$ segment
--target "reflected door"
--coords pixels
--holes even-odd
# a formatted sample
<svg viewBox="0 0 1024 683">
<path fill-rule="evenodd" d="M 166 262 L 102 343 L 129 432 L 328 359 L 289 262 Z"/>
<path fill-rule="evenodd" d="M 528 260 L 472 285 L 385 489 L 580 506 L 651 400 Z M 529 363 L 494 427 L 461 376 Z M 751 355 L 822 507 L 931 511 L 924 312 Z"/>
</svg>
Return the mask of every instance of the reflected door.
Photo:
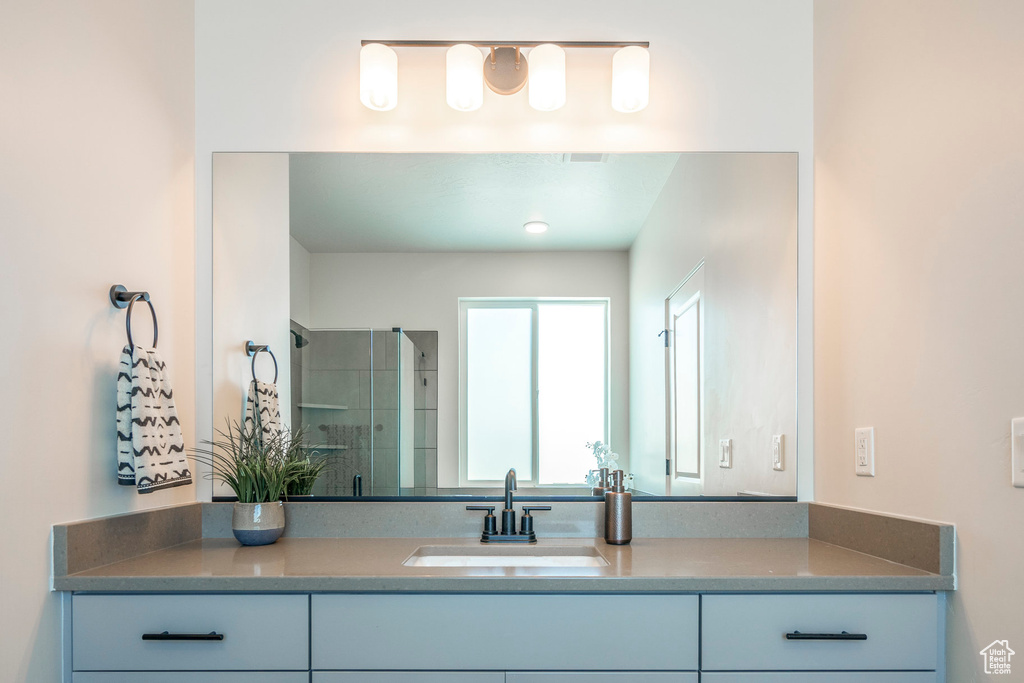
<svg viewBox="0 0 1024 683">
<path fill-rule="evenodd" d="M 704 266 L 703 261 L 666 300 L 666 336 L 667 447 L 666 490 L 667 495 L 692 495 L 702 479 L 701 453 L 703 444 L 704 392 Z"/>
</svg>

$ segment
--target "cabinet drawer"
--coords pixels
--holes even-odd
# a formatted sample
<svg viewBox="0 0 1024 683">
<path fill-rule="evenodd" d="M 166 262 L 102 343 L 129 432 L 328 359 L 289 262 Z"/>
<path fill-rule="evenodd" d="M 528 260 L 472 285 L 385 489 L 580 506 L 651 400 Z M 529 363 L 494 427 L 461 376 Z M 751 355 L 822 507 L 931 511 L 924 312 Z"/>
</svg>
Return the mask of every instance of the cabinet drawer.
<svg viewBox="0 0 1024 683">
<path fill-rule="evenodd" d="M 698 646 L 698 597 L 686 595 L 445 595 L 312 595 L 313 669 L 368 670 L 483 670 L 500 671 L 520 669 L 527 663 L 536 670 L 572 671 L 697 670 Z"/>
<path fill-rule="evenodd" d="M 500 672 L 313 672 L 312 677 L 312 683 L 505 683 L 505 675 Z"/>
<path fill-rule="evenodd" d="M 73 631 L 73 662 L 75 671 L 98 670 L 113 671 L 242 670 L 308 670 L 308 597 L 303 595 L 74 595 L 72 609 Z M 160 634 L 166 631 L 171 634 L 222 634 L 223 640 L 143 640 L 143 634 Z"/>
<path fill-rule="evenodd" d="M 775 673 L 744 672 L 740 673 L 702 673 L 702 683 L 938 683 L 936 672 L 825 672 Z"/>
<path fill-rule="evenodd" d="M 308 672 L 274 672 L 270 673 L 244 672 L 136 672 L 77 672 L 73 674 L 72 683 L 308 683 Z"/>
<path fill-rule="evenodd" d="M 698 683 L 698 674 L 694 672 L 615 672 L 611 673 L 599 672 L 507 672 L 504 683 Z"/>
<path fill-rule="evenodd" d="M 935 670 L 937 665 L 939 632 L 936 595 L 931 594 L 873 595 L 709 595 L 702 598 L 702 668 L 709 671 L 748 670 Z M 798 639 L 831 634 L 844 633 L 867 636 L 859 640 Z"/>
</svg>

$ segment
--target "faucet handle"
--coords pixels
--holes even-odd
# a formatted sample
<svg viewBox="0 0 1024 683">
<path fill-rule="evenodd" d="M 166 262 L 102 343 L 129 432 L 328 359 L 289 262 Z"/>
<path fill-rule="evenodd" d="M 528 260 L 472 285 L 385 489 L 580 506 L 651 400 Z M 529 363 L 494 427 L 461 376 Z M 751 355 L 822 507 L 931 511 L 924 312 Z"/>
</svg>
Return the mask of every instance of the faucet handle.
<svg viewBox="0 0 1024 683">
<path fill-rule="evenodd" d="M 523 506 L 523 514 L 521 517 L 521 526 L 520 535 L 534 536 L 533 519 L 530 511 L 550 511 L 552 508 L 548 505 L 542 506 Z"/>
<path fill-rule="evenodd" d="M 470 511 L 486 511 L 487 513 L 484 517 L 484 529 L 482 535 L 482 540 L 485 540 L 492 535 L 497 534 L 496 523 L 496 519 L 493 513 L 494 513 L 495 506 L 476 506 L 470 505 L 465 508 Z"/>
</svg>

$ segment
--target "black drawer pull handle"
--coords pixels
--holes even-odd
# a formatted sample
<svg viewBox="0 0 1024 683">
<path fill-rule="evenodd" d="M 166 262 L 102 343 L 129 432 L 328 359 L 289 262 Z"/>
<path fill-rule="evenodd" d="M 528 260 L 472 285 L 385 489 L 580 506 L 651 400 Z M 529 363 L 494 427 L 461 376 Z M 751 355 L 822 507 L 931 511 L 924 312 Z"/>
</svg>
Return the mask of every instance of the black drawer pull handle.
<svg viewBox="0 0 1024 683">
<path fill-rule="evenodd" d="M 214 631 L 206 634 L 176 633 L 170 633 L 166 631 L 159 633 L 144 633 L 141 640 L 148 641 L 223 641 L 225 636 Z"/>
<path fill-rule="evenodd" d="M 849 633 L 845 631 L 838 633 L 803 633 L 796 631 L 784 634 L 787 640 L 814 640 L 837 641 L 863 641 L 867 640 L 867 635 L 862 633 Z"/>
</svg>

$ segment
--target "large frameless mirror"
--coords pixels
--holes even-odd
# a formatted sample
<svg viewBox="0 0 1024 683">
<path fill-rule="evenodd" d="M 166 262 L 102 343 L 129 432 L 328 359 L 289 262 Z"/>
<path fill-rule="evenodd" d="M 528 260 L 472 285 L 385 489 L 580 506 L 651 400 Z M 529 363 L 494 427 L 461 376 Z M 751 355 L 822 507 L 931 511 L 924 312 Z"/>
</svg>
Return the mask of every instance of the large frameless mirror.
<svg viewBox="0 0 1024 683">
<path fill-rule="evenodd" d="M 214 155 L 213 292 L 214 425 L 241 418 L 251 375 L 273 374 L 268 358 L 252 363 L 240 349 L 248 338 L 269 346 L 279 361 L 277 388 L 284 423 L 305 427 L 310 444 L 331 462 L 313 490 L 318 497 L 494 495 L 510 466 L 533 495 L 589 495 L 588 474 L 599 465 L 594 451 L 612 451 L 636 493 L 657 496 L 796 496 L 797 156 L 785 153 L 486 154 L 224 153 Z"/>
</svg>

